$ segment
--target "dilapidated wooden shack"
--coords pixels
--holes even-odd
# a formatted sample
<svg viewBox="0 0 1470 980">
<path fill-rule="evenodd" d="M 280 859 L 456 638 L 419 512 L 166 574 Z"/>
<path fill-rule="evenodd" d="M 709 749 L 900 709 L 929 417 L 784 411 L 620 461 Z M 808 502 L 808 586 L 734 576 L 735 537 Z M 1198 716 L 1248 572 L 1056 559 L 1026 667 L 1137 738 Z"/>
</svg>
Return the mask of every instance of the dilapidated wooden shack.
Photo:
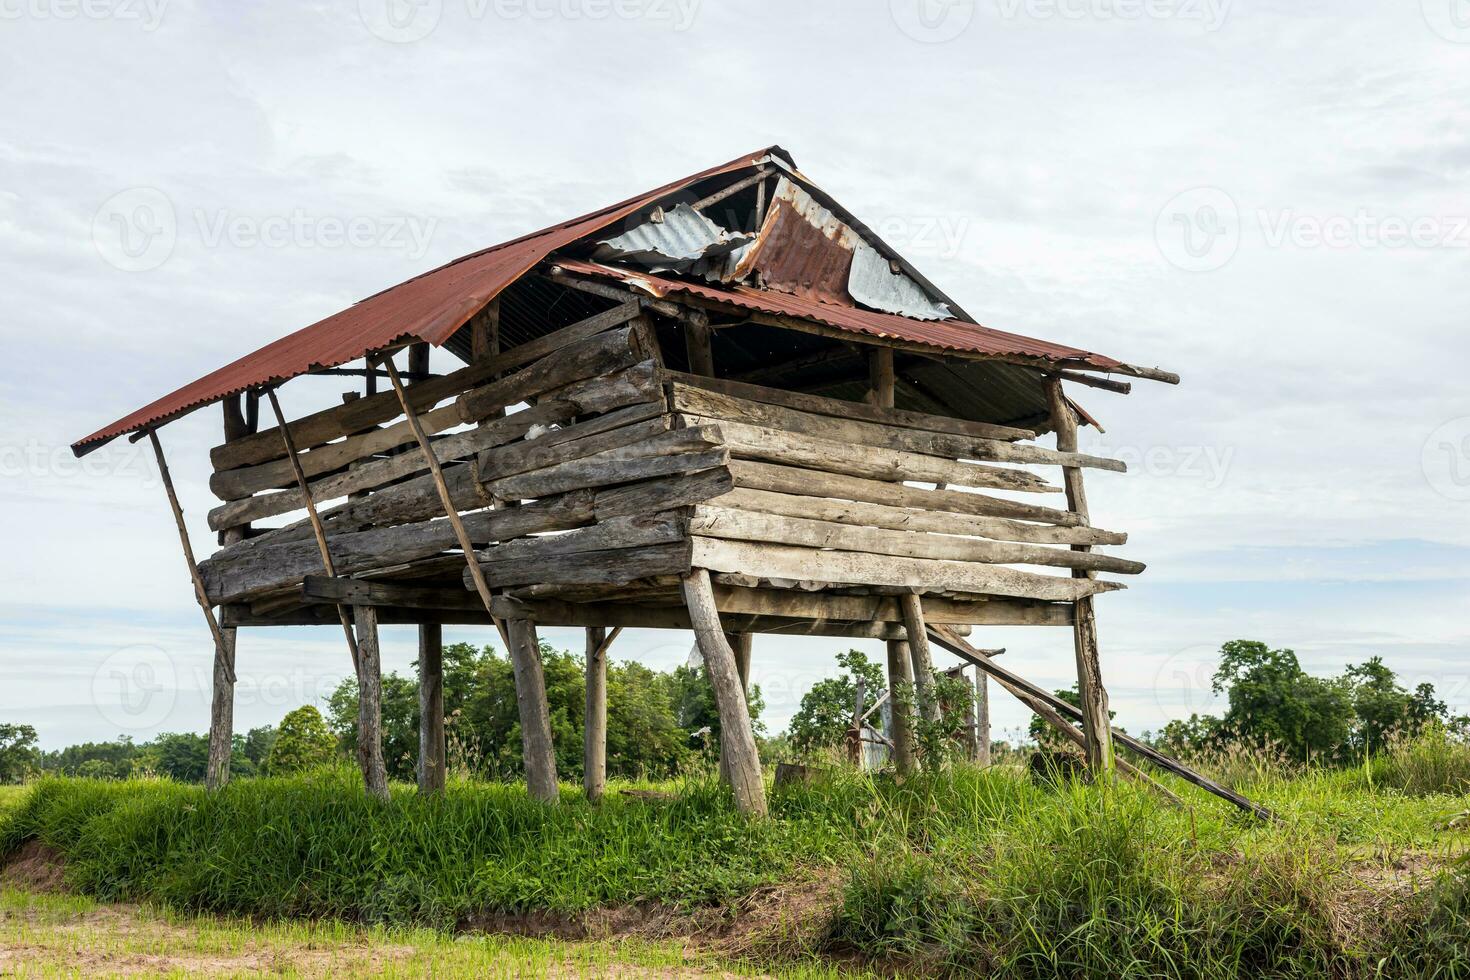
<svg viewBox="0 0 1470 980">
<path fill-rule="evenodd" d="M 772 146 L 593 213 L 451 262 L 264 347 L 78 441 L 78 455 L 125 434 L 151 439 L 164 465 L 157 429 L 195 409 L 222 402 L 225 440 L 211 451 L 218 550 L 197 564 L 167 480 L 199 601 L 216 641 L 211 784 L 226 779 L 238 629 L 340 623 L 361 684 L 360 757 L 371 791 L 387 793 L 378 730 L 378 623 L 420 624 L 423 788 L 443 785 L 444 755 L 439 647 L 442 624 L 484 624 L 498 629 L 514 660 L 530 792 L 552 800 L 557 778 L 535 631 L 538 624 L 587 628 L 587 792 L 602 792 L 606 649 L 619 628 L 693 629 L 721 710 L 723 768 L 743 809 L 762 813 L 766 800 L 744 698 L 754 635 L 775 632 L 887 639 L 892 689 L 916 688 L 917 711 L 930 711 L 933 643 L 975 664 L 1070 735 L 1102 771 L 1115 766 L 1093 602 L 1144 566 L 1121 553 L 1127 535 L 1092 519 L 1083 486 L 1086 469 L 1123 470 L 1123 463 L 1078 452 L 1078 428 L 1093 420 L 1068 394 L 1068 385 L 1127 394 L 1130 377 L 1177 383 L 1172 373 L 982 326 Z M 1000 666 L 962 637 L 992 623 L 1072 629 L 1082 701 L 1080 712 Z M 300 375 L 350 372 L 363 386 L 301 418 L 284 417 L 275 389 Z M 894 761 L 901 770 L 916 765 L 905 701 L 894 700 Z M 447 348 L 464 366 L 440 375 L 429 371 L 429 345 Z"/>
</svg>

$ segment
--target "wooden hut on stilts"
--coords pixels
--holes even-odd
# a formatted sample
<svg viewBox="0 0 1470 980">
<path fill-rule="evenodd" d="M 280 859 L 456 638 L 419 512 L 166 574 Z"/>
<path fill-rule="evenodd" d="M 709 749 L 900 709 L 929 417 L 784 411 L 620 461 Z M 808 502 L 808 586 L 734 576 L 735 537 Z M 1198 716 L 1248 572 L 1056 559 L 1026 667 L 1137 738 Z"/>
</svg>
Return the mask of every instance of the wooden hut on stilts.
<svg viewBox="0 0 1470 980">
<path fill-rule="evenodd" d="M 1093 601 L 1144 565 L 1105 551 L 1127 537 L 1094 524 L 1083 487 L 1085 469 L 1124 470 L 1122 462 L 1079 452 L 1077 429 L 1092 420 L 1066 393 L 1068 384 L 1126 394 L 1130 377 L 1177 383 L 1175 374 L 982 326 L 772 147 L 427 272 L 266 346 L 78 441 L 78 456 L 125 434 L 152 441 L 215 650 L 209 785 L 227 779 L 239 629 L 316 623 L 341 628 L 360 686 L 359 758 L 370 793 L 387 795 L 380 731 L 380 623 L 419 624 L 421 702 L 420 788 L 434 792 L 446 779 L 440 643 L 443 624 L 493 625 L 513 659 L 529 793 L 550 802 L 559 792 L 536 630 L 546 624 L 587 628 L 586 794 L 603 792 L 607 650 L 623 627 L 694 630 L 720 712 L 722 768 L 742 811 L 764 813 L 766 792 L 745 702 L 754 635 L 771 632 L 886 639 L 891 686 L 916 690 L 918 711 L 930 714 L 936 648 L 975 666 L 1078 743 L 1097 772 L 1136 771 L 1114 752 L 1117 742 L 1243 806 L 1251 805 L 1110 728 Z M 196 562 L 157 433 L 168 422 L 215 402 L 223 405 L 224 441 L 210 452 L 218 551 Z M 1001 623 L 1073 630 L 1081 710 L 1026 681 L 965 640 L 971 628 Z M 360 375 L 366 387 L 300 418 L 286 418 L 275 389 L 300 375 Z M 893 761 L 900 771 L 916 765 L 907 699 L 893 699 Z M 450 373 L 430 373 L 431 344 L 464 362 Z"/>
</svg>

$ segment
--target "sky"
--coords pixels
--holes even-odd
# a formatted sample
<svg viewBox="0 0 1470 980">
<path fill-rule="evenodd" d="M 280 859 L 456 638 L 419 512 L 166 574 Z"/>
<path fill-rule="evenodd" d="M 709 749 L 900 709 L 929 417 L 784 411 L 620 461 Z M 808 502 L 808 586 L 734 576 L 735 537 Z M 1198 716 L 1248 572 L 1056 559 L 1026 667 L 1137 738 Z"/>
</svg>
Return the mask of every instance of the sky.
<svg viewBox="0 0 1470 980">
<path fill-rule="evenodd" d="M 1223 641 L 1245 637 L 1295 649 L 1309 671 L 1328 673 L 1379 654 L 1411 685 L 1429 680 L 1457 711 L 1469 711 L 1470 403 L 1465 384 L 1470 274 L 1470 4 L 1467 0 L 727 0 L 376 0 L 279 4 L 174 0 L 0 0 L 0 325 L 10 354 L 0 380 L 0 721 L 34 724 L 43 745 L 207 728 L 210 646 L 148 446 L 122 441 L 75 461 L 70 442 L 265 343 L 438 264 L 774 143 L 984 324 L 1180 372 L 1180 387 L 1135 381 L 1132 395 L 1079 391 L 1107 431 L 1084 430 L 1083 449 L 1124 457 L 1129 473 L 1087 472 L 1094 523 L 1131 534 L 1124 553 L 1150 568 L 1097 602 L 1103 673 L 1119 723 L 1134 732 L 1219 706 L 1208 685 Z M 351 671 L 339 630 L 326 628 L 241 631 L 236 729 L 274 722 L 301 703 L 317 703 Z M 775 732 L 849 644 L 881 658 L 878 641 L 757 637 L 753 669 Z M 210 551 L 207 449 L 221 437 L 219 410 L 200 411 L 161 430 L 197 549 Z M 972 641 L 1005 649 L 1007 667 L 1053 688 L 1075 679 L 1069 630 L 985 628 Z M 667 669 L 689 657 L 688 633 L 628 630 L 612 654 Z M 281 392 L 288 416 L 330 403 L 348 381 L 298 381 Z M 384 628 L 385 668 L 408 672 L 416 651 L 412 627 Z M 996 691 L 997 737 L 1025 727 L 1027 712 Z M 489 629 L 448 629 L 447 641 L 489 642 Z M 580 631 L 546 629 L 553 644 L 581 645 Z"/>
</svg>

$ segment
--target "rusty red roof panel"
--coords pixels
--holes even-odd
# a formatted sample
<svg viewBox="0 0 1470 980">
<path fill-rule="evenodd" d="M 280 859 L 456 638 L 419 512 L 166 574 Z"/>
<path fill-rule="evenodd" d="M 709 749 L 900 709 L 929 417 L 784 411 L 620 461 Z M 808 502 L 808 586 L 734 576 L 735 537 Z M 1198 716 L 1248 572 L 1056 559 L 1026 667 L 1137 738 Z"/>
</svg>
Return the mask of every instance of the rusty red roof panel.
<svg viewBox="0 0 1470 980">
<path fill-rule="evenodd" d="M 122 434 L 162 422 L 212 402 L 259 385 L 287 380 L 316 369 L 338 366 L 409 337 L 440 345 L 499 293 L 553 251 L 636 212 L 661 197 L 706 178 L 750 167 L 772 153 L 791 159 L 780 147 L 770 147 L 681 179 L 619 203 L 459 259 L 376 294 L 340 312 L 274 342 L 151 403 L 72 444 L 73 451 L 79 456 Z"/>
<path fill-rule="evenodd" d="M 555 264 L 570 272 L 643 285 L 656 296 L 680 293 L 763 313 L 811 320 L 837 329 L 878 338 L 894 338 L 943 350 L 998 356 L 1016 356 L 1036 358 L 1051 362 L 1073 362 L 1112 371 L 1122 364 L 1115 359 L 1076 348 L 998 330 L 962 320 L 923 321 L 889 313 L 819 302 L 805 297 L 740 285 L 724 286 L 686 281 L 580 260 L 556 257 Z"/>
</svg>

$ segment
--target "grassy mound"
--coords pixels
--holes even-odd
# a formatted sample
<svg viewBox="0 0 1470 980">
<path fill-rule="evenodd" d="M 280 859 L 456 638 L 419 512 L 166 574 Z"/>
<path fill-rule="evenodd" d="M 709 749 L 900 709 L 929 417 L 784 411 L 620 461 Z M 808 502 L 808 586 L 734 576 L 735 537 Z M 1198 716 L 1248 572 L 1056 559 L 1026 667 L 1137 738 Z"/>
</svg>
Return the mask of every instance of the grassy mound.
<svg viewBox="0 0 1470 980">
<path fill-rule="evenodd" d="M 1200 796 L 1178 811 L 1128 784 L 1107 792 L 1078 784 L 1043 789 L 1013 770 L 957 768 L 906 783 L 849 774 L 772 795 L 772 820 L 750 821 L 736 815 L 719 785 L 697 781 L 672 786 L 669 800 L 612 796 L 594 808 L 569 790 L 558 807 L 534 805 L 518 787 L 456 782 L 443 797 L 426 799 L 401 786 L 385 804 L 368 798 L 352 771 L 332 770 L 286 779 L 240 780 L 218 794 L 160 781 L 104 782 L 71 779 L 42 782 L 0 819 L 0 853 L 34 839 L 65 854 L 71 887 L 102 898 L 157 901 L 188 909 L 273 917 L 310 916 L 449 927 L 501 914 L 574 915 L 611 907 L 750 908 L 794 881 L 840 879 L 831 907 L 807 930 L 763 951 L 849 957 L 930 974 L 1019 976 L 1470 976 L 1470 890 L 1451 862 L 1463 839 L 1449 818 L 1466 809 L 1466 797 L 1376 786 L 1361 772 L 1320 772 L 1264 778 L 1250 789 L 1285 818 L 1277 826 L 1251 822 Z"/>
</svg>

